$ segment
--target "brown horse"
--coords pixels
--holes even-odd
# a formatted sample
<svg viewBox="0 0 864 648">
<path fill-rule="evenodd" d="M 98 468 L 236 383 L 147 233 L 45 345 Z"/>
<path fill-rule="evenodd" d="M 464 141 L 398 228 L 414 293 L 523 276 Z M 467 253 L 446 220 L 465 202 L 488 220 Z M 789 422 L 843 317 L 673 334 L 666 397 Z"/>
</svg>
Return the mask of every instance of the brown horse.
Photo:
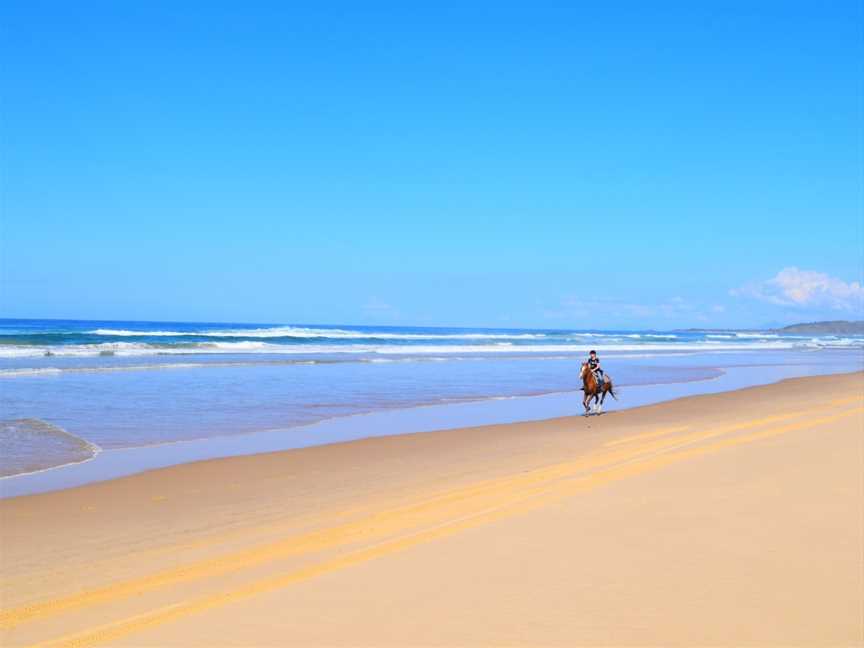
<svg viewBox="0 0 864 648">
<path fill-rule="evenodd" d="M 585 416 L 589 416 L 591 408 L 590 404 L 593 397 L 596 407 L 596 413 L 602 413 L 602 407 L 607 393 L 610 394 L 617 400 L 617 396 L 614 392 L 612 381 L 608 376 L 605 376 L 603 384 L 599 386 L 593 371 L 590 370 L 587 363 L 582 363 L 580 375 L 583 382 L 583 405 L 585 409 Z"/>
</svg>

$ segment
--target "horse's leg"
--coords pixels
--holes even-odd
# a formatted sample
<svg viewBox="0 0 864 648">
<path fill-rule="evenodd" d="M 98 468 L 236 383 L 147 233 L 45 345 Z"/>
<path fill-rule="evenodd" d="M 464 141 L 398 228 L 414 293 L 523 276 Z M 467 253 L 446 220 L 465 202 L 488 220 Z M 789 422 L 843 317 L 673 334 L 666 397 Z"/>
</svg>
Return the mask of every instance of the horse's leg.
<svg viewBox="0 0 864 648">
<path fill-rule="evenodd" d="M 591 396 L 590 395 L 586 390 L 585 394 L 583 397 L 583 406 L 585 410 L 584 416 L 589 416 L 589 404 L 588 404 Z"/>
<path fill-rule="evenodd" d="M 599 400 L 596 410 L 598 413 L 602 413 L 603 404 L 605 400 L 606 391 L 602 391 Z"/>
</svg>

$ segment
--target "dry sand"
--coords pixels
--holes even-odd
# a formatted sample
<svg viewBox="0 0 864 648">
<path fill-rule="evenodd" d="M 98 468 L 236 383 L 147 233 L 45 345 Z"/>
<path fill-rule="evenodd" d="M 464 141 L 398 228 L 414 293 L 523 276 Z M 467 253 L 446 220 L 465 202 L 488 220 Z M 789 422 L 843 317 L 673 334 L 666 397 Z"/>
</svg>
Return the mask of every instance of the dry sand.
<svg viewBox="0 0 864 648">
<path fill-rule="evenodd" d="M 604 415 L 382 438 L 262 455 L 193 463 L 54 493 L 0 501 L 1 644 L 179 646 L 475 646 L 864 645 L 864 373 L 816 379 L 801 379 L 730 393 L 697 397 Z"/>
</svg>

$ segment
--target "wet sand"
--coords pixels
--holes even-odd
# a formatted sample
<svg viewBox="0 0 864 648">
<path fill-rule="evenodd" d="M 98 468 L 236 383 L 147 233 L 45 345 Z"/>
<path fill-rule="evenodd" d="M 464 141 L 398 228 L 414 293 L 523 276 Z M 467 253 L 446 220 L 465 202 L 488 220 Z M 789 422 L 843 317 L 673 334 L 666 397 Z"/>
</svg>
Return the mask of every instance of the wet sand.
<svg viewBox="0 0 864 648">
<path fill-rule="evenodd" d="M 0 500 L 1 645 L 280 646 L 863 645 L 864 627 L 864 373 L 816 379 L 807 378 L 727 393 L 696 397 L 589 418 L 567 418 L 371 439 L 267 454 L 186 464 L 57 492 Z"/>
</svg>

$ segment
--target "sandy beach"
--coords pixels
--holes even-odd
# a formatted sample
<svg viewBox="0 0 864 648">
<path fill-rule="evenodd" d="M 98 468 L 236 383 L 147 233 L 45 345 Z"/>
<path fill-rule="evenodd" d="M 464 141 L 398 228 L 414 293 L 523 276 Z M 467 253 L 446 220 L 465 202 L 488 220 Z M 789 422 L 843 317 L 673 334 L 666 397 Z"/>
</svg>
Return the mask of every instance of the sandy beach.
<svg viewBox="0 0 864 648">
<path fill-rule="evenodd" d="M 2 580 L 1 645 L 90 646 L 625 646 L 863 645 L 864 634 L 864 373 L 792 380 L 728 393 L 694 397 L 585 419 L 578 417 L 380 438 L 275 453 L 186 464 L 62 491 L 0 501 Z"/>
</svg>

